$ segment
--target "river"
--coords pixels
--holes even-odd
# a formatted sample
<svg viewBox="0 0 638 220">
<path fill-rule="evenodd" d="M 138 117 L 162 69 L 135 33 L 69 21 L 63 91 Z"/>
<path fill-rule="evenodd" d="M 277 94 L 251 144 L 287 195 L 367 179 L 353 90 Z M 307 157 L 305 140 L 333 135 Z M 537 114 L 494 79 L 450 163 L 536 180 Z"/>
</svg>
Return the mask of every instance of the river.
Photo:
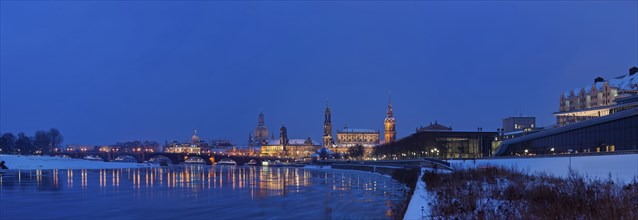
<svg viewBox="0 0 638 220">
<path fill-rule="evenodd" d="M 406 187 L 390 178 L 375 174 L 357 171 L 279 167 L 211 166 L 197 165 L 188 165 L 183 167 L 140 168 L 130 169 L 60 170 L 9 171 L 0 174 L 0 218 L 5 219 L 210 219 L 390 219 L 394 218 L 405 198 Z"/>
</svg>

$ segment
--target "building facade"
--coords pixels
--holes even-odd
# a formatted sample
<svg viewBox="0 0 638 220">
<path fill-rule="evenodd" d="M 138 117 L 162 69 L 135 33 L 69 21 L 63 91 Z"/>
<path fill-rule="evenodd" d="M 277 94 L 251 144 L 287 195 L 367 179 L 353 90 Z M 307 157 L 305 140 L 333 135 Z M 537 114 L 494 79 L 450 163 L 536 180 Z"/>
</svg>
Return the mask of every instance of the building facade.
<svg viewBox="0 0 638 220">
<path fill-rule="evenodd" d="M 271 139 L 265 144 L 261 146 L 261 156 L 267 156 L 287 158 L 309 158 L 314 153 L 322 147 L 309 138 L 305 139 L 289 139 L 287 135 L 287 129 L 283 124 L 280 130 L 280 135 L 279 139 Z"/>
<path fill-rule="evenodd" d="M 368 129 L 357 129 L 349 128 L 345 127 L 345 128 L 337 131 L 337 135 L 336 144 L 333 148 L 330 148 L 332 152 L 343 154 L 347 154 L 349 148 L 358 145 L 364 146 L 364 157 L 369 157 L 373 152 L 375 147 L 379 144 L 380 140 L 380 134 L 378 130 Z"/>
<path fill-rule="evenodd" d="M 375 156 L 384 159 L 417 158 L 424 157 L 447 158 L 472 158 L 490 156 L 496 147 L 495 142 L 499 132 L 467 131 L 454 131 L 449 127 L 435 123 L 429 126 L 418 128 L 416 133 L 391 143 L 387 143 L 378 147 Z"/>
<path fill-rule="evenodd" d="M 191 137 L 190 143 L 186 142 L 180 144 L 180 143 L 176 142 L 172 142 L 168 147 L 164 149 L 164 152 L 171 153 L 180 153 L 195 154 L 199 154 L 203 152 L 206 148 L 207 144 L 206 143 L 201 141 L 201 138 L 197 134 L 197 130 L 194 130 L 194 134 Z"/>
<path fill-rule="evenodd" d="M 638 108 L 630 108 L 608 115 L 577 123 L 570 124 L 560 127 L 545 130 L 517 138 L 503 141 L 499 147 L 496 154 L 501 156 L 535 154 L 587 153 L 605 152 L 609 152 L 638 149 Z"/>
<path fill-rule="evenodd" d="M 535 117 L 510 117 L 503 119 L 503 132 L 507 134 L 508 133 L 512 132 L 523 131 L 527 129 L 533 129 L 537 126 L 536 125 Z"/>
<path fill-rule="evenodd" d="M 614 108 L 613 106 L 617 104 L 615 100 L 619 98 L 625 97 L 638 94 L 638 67 L 632 67 L 627 75 L 624 75 L 607 80 L 600 77 L 596 78 L 593 84 L 565 92 L 560 97 L 559 111 L 554 113 L 557 118 L 557 123 L 562 126 L 595 118 L 605 116 L 610 114 L 610 109 Z"/>
</svg>

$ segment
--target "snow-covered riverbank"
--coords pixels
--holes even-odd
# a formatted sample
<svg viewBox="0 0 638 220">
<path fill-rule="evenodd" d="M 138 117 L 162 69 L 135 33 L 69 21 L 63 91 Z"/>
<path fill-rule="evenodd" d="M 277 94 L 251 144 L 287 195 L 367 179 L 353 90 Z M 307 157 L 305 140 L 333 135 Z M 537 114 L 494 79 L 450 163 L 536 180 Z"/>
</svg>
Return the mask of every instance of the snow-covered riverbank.
<svg viewBox="0 0 638 220">
<path fill-rule="evenodd" d="M 106 169 L 129 168 L 133 168 L 154 166 L 158 166 L 154 164 L 127 163 L 119 162 L 89 161 L 89 160 L 66 158 L 46 156 L 35 156 L 13 155 L 6 155 L 2 154 L 0 157 L 0 161 L 5 161 L 5 165 L 11 170 L 25 170 L 48 169 Z"/>
<path fill-rule="evenodd" d="M 507 168 L 513 168 L 527 173 L 544 172 L 551 175 L 563 178 L 568 176 L 570 167 L 584 177 L 590 179 L 605 179 L 610 178 L 614 181 L 619 181 L 625 183 L 629 183 L 638 177 L 638 154 L 626 154 L 624 155 L 579 156 L 575 157 L 517 158 L 512 158 L 500 159 L 496 158 L 473 160 L 456 160 L 450 161 L 451 165 L 456 169 L 461 169 L 491 166 L 501 166 Z M 404 217 L 404 219 L 428 219 L 431 212 L 429 205 L 433 198 L 432 192 L 428 192 L 422 179 L 424 168 L 422 172 Z"/>
<path fill-rule="evenodd" d="M 424 180 L 422 182 L 423 173 L 427 170 L 432 170 L 429 168 L 422 168 L 419 178 L 416 185 L 414 193 L 411 198 L 408 207 L 404 216 L 404 220 L 428 219 L 431 214 L 430 209 L 428 204 L 432 202 L 433 196 L 427 191 Z"/>
<path fill-rule="evenodd" d="M 632 181 L 634 177 L 638 177 L 638 154 L 624 154 L 622 155 L 579 156 L 569 157 L 548 157 L 536 158 L 532 157 L 528 158 L 523 157 L 519 158 L 511 158 L 501 159 L 497 158 L 489 159 L 467 160 L 454 160 L 450 161 L 451 165 L 456 169 L 463 168 L 489 166 L 502 166 L 506 168 L 514 168 L 521 171 L 529 173 L 542 172 L 559 177 L 567 177 L 569 173 L 569 166 L 573 170 L 582 175 L 589 178 L 595 178 L 606 179 L 610 177 L 613 181 L 620 180 L 626 183 Z"/>
</svg>

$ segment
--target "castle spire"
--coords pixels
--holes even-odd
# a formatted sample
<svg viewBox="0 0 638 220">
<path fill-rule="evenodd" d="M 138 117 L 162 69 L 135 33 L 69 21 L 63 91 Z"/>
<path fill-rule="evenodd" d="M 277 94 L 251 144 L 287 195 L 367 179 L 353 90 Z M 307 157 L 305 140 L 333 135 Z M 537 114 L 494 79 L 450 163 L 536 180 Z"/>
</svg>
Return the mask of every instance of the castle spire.
<svg viewBox="0 0 638 220">
<path fill-rule="evenodd" d="M 284 146 L 284 152 L 286 149 L 286 145 L 288 144 L 287 129 L 284 124 L 285 123 L 282 123 L 282 127 L 280 129 L 280 144 Z"/>
<path fill-rule="evenodd" d="M 331 123 L 331 113 L 329 105 L 328 99 L 326 99 L 326 107 L 324 115 L 324 124 L 329 123 Z"/>
<path fill-rule="evenodd" d="M 392 107 L 391 100 L 391 92 L 389 91 L 388 99 L 388 103 L 387 118 L 389 118 L 393 117 Z"/>
<path fill-rule="evenodd" d="M 333 143 L 332 134 L 331 115 L 328 99 L 326 99 L 326 107 L 324 115 L 324 126 L 323 145 L 324 147 L 328 147 L 332 145 Z"/>
</svg>

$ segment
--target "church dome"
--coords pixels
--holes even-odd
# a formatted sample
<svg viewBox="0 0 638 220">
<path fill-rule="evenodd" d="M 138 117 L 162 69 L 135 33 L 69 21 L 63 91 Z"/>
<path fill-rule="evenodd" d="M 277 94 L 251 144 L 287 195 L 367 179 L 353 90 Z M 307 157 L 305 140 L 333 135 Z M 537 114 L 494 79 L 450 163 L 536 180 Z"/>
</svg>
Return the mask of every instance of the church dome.
<svg viewBox="0 0 638 220">
<path fill-rule="evenodd" d="M 197 134 L 197 130 L 195 130 L 193 136 L 191 138 L 192 143 L 195 144 L 199 143 L 200 142 L 200 138 Z"/>
</svg>

